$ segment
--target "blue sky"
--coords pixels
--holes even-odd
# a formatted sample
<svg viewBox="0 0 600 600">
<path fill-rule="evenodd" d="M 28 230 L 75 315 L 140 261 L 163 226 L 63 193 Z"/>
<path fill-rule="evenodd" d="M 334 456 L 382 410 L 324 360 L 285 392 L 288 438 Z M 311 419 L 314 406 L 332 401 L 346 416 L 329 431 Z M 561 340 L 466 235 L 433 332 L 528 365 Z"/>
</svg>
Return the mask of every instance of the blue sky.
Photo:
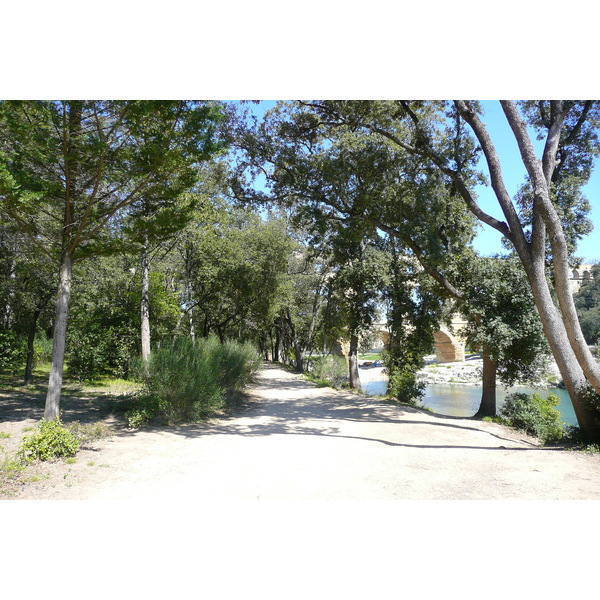
<svg viewBox="0 0 600 600">
<path fill-rule="evenodd" d="M 485 110 L 484 121 L 500 157 L 504 181 L 509 193 L 513 196 L 524 181 L 525 169 L 521 161 L 516 142 L 507 123 L 500 105 L 498 101 L 483 101 L 483 105 Z M 577 256 L 582 257 L 584 263 L 600 259 L 600 165 L 597 159 L 594 172 L 584 190 L 585 195 L 590 202 L 592 208 L 590 216 L 594 224 L 594 231 L 578 243 Z M 474 245 L 481 254 L 487 255 L 502 252 L 501 235 L 489 226 L 481 224 L 481 229 Z M 491 188 L 480 186 L 476 189 L 479 196 L 479 203 L 483 210 L 495 217 L 503 220 L 502 212 Z M 541 156 L 541 145 L 537 143 L 540 150 L 539 156 Z M 485 168 L 481 169 L 486 172 Z"/>
<path fill-rule="evenodd" d="M 516 143 L 504 116 L 499 101 L 482 101 L 485 112 L 484 119 L 492 139 L 495 143 L 500 158 L 505 184 L 509 193 L 514 195 L 524 180 L 525 172 Z M 594 224 L 594 231 L 578 243 L 577 256 L 581 257 L 585 263 L 600 259 L 600 163 L 597 159 L 595 171 L 588 184 L 584 189 L 592 208 L 590 216 Z M 481 223 L 479 232 L 474 242 L 475 249 L 482 255 L 491 255 L 506 252 L 501 243 L 501 235 L 491 227 Z M 491 188 L 484 186 L 478 186 L 477 190 L 480 206 L 489 214 L 499 219 L 503 220 L 502 212 Z M 277 101 L 264 101 L 259 105 L 254 107 L 253 111 L 258 115 L 275 105 Z M 482 170 L 487 173 L 483 165 Z"/>
</svg>

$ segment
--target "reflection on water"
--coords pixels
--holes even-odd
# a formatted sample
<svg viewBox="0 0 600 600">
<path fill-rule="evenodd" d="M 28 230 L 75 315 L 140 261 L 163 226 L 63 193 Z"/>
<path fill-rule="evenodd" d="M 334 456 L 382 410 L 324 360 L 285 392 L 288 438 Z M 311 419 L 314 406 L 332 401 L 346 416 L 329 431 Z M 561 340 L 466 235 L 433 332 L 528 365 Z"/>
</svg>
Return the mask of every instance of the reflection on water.
<svg viewBox="0 0 600 600">
<path fill-rule="evenodd" d="M 451 416 L 470 417 L 477 412 L 481 399 L 481 387 L 475 385 L 453 384 L 431 384 L 426 387 L 424 399 L 420 405 L 437 413 Z M 572 405 L 566 390 L 556 388 L 544 389 L 537 389 L 522 387 L 516 387 L 506 390 L 501 387 L 497 387 L 497 406 L 501 407 L 506 395 L 513 392 L 537 393 L 543 396 L 553 393 L 559 397 L 560 401 L 558 408 L 567 424 L 576 426 L 577 422 Z M 367 382 L 362 388 L 365 393 L 373 395 L 384 395 L 387 388 L 387 380 Z"/>
</svg>

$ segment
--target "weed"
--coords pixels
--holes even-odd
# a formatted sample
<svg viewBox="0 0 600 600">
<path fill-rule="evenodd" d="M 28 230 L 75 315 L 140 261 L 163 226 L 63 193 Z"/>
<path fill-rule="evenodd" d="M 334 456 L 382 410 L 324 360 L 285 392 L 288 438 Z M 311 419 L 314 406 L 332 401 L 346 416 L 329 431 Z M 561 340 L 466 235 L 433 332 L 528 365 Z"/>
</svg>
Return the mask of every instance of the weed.
<svg viewBox="0 0 600 600">
<path fill-rule="evenodd" d="M 23 437 L 18 455 L 28 464 L 36 460 L 49 460 L 55 458 L 75 456 L 80 444 L 78 439 L 56 419 L 51 421 L 42 420 L 40 424 L 39 433 Z"/>
<path fill-rule="evenodd" d="M 76 463 L 76 458 L 74 457 L 69 457 L 65 459 L 65 462 L 68 464 L 72 464 Z"/>
<path fill-rule="evenodd" d="M 0 439 L 5 439 L 10 438 L 10 433 L 4 432 L 0 432 Z"/>
<path fill-rule="evenodd" d="M 89 461 L 86 463 L 88 464 L 86 465 L 91 467 L 95 465 L 95 462 L 93 461 Z"/>
<path fill-rule="evenodd" d="M 81 446 L 107 437 L 111 435 L 110 429 L 105 424 L 101 423 L 81 424 L 78 420 L 65 426 L 65 428 L 75 436 L 79 441 Z"/>
<path fill-rule="evenodd" d="M 18 458 L 5 456 L 3 460 L 0 464 L 0 479 L 5 479 L 9 480 L 14 478 L 25 469 L 26 465 Z"/>
</svg>

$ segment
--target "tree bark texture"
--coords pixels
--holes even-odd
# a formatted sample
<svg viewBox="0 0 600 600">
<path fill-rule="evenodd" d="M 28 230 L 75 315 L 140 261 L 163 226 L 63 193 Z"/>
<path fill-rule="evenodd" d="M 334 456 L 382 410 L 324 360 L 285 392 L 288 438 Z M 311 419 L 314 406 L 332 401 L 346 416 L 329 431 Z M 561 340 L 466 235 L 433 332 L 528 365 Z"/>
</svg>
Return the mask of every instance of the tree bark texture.
<svg viewBox="0 0 600 600">
<path fill-rule="evenodd" d="M 44 420 L 49 421 L 60 417 L 60 404 L 63 375 L 68 315 L 71 295 L 72 271 L 72 260 L 68 254 L 64 253 L 60 267 L 56 314 L 55 319 L 52 354 L 50 372 L 44 416 Z"/>
<path fill-rule="evenodd" d="M 361 385 L 358 367 L 358 351 L 359 339 L 357 334 L 353 332 L 350 338 L 349 352 L 348 357 L 349 379 L 349 384 L 352 389 L 361 389 Z"/>
<path fill-rule="evenodd" d="M 497 363 L 493 361 L 486 350 L 484 348 L 483 355 L 482 384 L 482 394 L 481 403 L 475 417 L 496 416 L 497 409 L 496 396 L 497 384 L 496 386 Z"/>
<path fill-rule="evenodd" d="M 148 247 L 146 243 L 142 249 L 141 260 L 141 276 L 142 280 L 141 284 L 142 288 L 141 299 L 141 342 L 142 360 L 144 365 L 144 369 L 147 375 L 150 356 L 150 331 L 149 308 L 149 260 Z"/>
<path fill-rule="evenodd" d="M 569 283 L 569 270 L 566 240 L 560 219 L 550 199 L 549 186 L 556 162 L 556 149 L 565 112 L 554 111 L 554 119 L 546 144 L 542 161 L 536 157 L 526 126 L 513 102 L 501 101 L 502 107 L 519 147 L 522 159 L 530 177 L 534 190 L 532 240 L 528 242 L 511 200 L 505 190 L 496 151 L 479 117 L 463 102 L 457 102 L 457 108 L 476 134 L 486 157 L 494 190 L 508 224 L 507 232 L 496 226 L 513 244 L 527 275 L 544 332 L 572 402 L 580 428 L 593 441 L 600 441 L 600 421 L 598 413 L 582 400 L 587 381 L 600 393 L 600 366 L 585 343 L 576 314 Z M 555 279 L 555 289 L 559 303 L 558 307 L 554 304 L 545 271 L 545 248 L 546 234 L 551 244 Z"/>
</svg>

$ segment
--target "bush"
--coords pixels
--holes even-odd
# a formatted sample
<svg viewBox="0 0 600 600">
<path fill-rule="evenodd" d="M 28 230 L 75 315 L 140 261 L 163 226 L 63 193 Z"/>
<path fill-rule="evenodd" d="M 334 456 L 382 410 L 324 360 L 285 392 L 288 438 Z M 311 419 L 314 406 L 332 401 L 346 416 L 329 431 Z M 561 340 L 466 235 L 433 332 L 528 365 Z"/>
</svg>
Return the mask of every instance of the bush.
<svg viewBox="0 0 600 600">
<path fill-rule="evenodd" d="M 250 345 L 231 342 L 221 345 L 216 337 L 211 337 L 193 342 L 188 338 L 176 338 L 171 345 L 162 347 L 151 354 L 149 369 L 149 376 L 146 383 L 146 392 L 157 399 L 158 411 L 164 413 L 168 420 L 189 421 L 205 418 L 212 412 L 225 404 L 227 393 L 240 389 L 248 383 L 262 362 L 260 355 Z"/>
<path fill-rule="evenodd" d="M 101 375 L 109 373 L 118 377 L 128 377 L 131 368 L 132 358 L 136 353 L 135 345 L 128 334 L 112 326 L 101 330 L 80 331 L 74 329 L 69 335 L 67 346 L 67 357 L 69 368 L 69 374 L 80 381 L 97 379 Z"/>
<path fill-rule="evenodd" d="M 32 462 L 35 460 L 40 460 L 45 461 L 57 458 L 74 456 L 79 448 L 80 443 L 76 436 L 62 425 L 58 419 L 50 421 L 41 420 L 40 429 L 38 433 L 24 437 L 21 443 L 20 451 L 20 455 L 25 462 Z"/>
<path fill-rule="evenodd" d="M 44 335 L 36 335 L 34 342 L 34 366 L 40 364 L 49 363 L 51 360 L 53 340 L 48 338 Z"/>
<path fill-rule="evenodd" d="M 106 345 L 104 335 L 97 333 L 85 333 L 77 331 L 69 335 L 67 357 L 69 370 L 69 374 L 80 381 L 85 380 L 92 380 L 96 378 L 104 372 L 106 364 Z"/>
<path fill-rule="evenodd" d="M 248 343 L 241 344 L 236 342 L 227 342 L 218 347 L 212 349 L 220 355 L 219 364 L 220 382 L 222 387 L 228 392 L 239 390 L 243 389 L 251 380 L 262 364 L 262 359 L 260 355 L 252 345 Z M 216 338 L 212 338 L 211 344 L 217 343 Z"/>
<path fill-rule="evenodd" d="M 559 398 L 554 394 L 550 394 L 546 399 L 536 394 L 514 393 L 507 396 L 499 414 L 509 426 L 525 431 L 539 438 L 544 444 L 556 442 L 563 438 L 566 432 L 565 427 L 561 414 L 556 408 L 559 403 Z"/>
<path fill-rule="evenodd" d="M 160 417 L 163 411 L 160 399 L 155 396 L 144 394 L 139 394 L 134 400 L 133 404 L 125 413 L 129 428 L 138 428 L 143 427 Z"/>
<path fill-rule="evenodd" d="M 403 403 L 414 405 L 423 397 L 426 384 L 418 380 L 416 374 L 411 370 L 407 368 L 397 368 L 390 374 L 387 391 L 387 395 L 392 397 Z"/>
<path fill-rule="evenodd" d="M 347 383 L 349 378 L 348 373 L 348 367 L 345 359 L 340 357 L 331 356 L 317 357 L 311 358 L 309 362 L 310 370 L 310 375 L 313 380 L 326 382 L 335 388 L 340 388 Z"/>
<path fill-rule="evenodd" d="M 5 330 L 0 330 L 0 371 L 7 370 L 13 370 L 25 364 L 26 356 L 27 352 L 26 343 L 24 339 L 18 337 L 13 331 Z"/>
</svg>

